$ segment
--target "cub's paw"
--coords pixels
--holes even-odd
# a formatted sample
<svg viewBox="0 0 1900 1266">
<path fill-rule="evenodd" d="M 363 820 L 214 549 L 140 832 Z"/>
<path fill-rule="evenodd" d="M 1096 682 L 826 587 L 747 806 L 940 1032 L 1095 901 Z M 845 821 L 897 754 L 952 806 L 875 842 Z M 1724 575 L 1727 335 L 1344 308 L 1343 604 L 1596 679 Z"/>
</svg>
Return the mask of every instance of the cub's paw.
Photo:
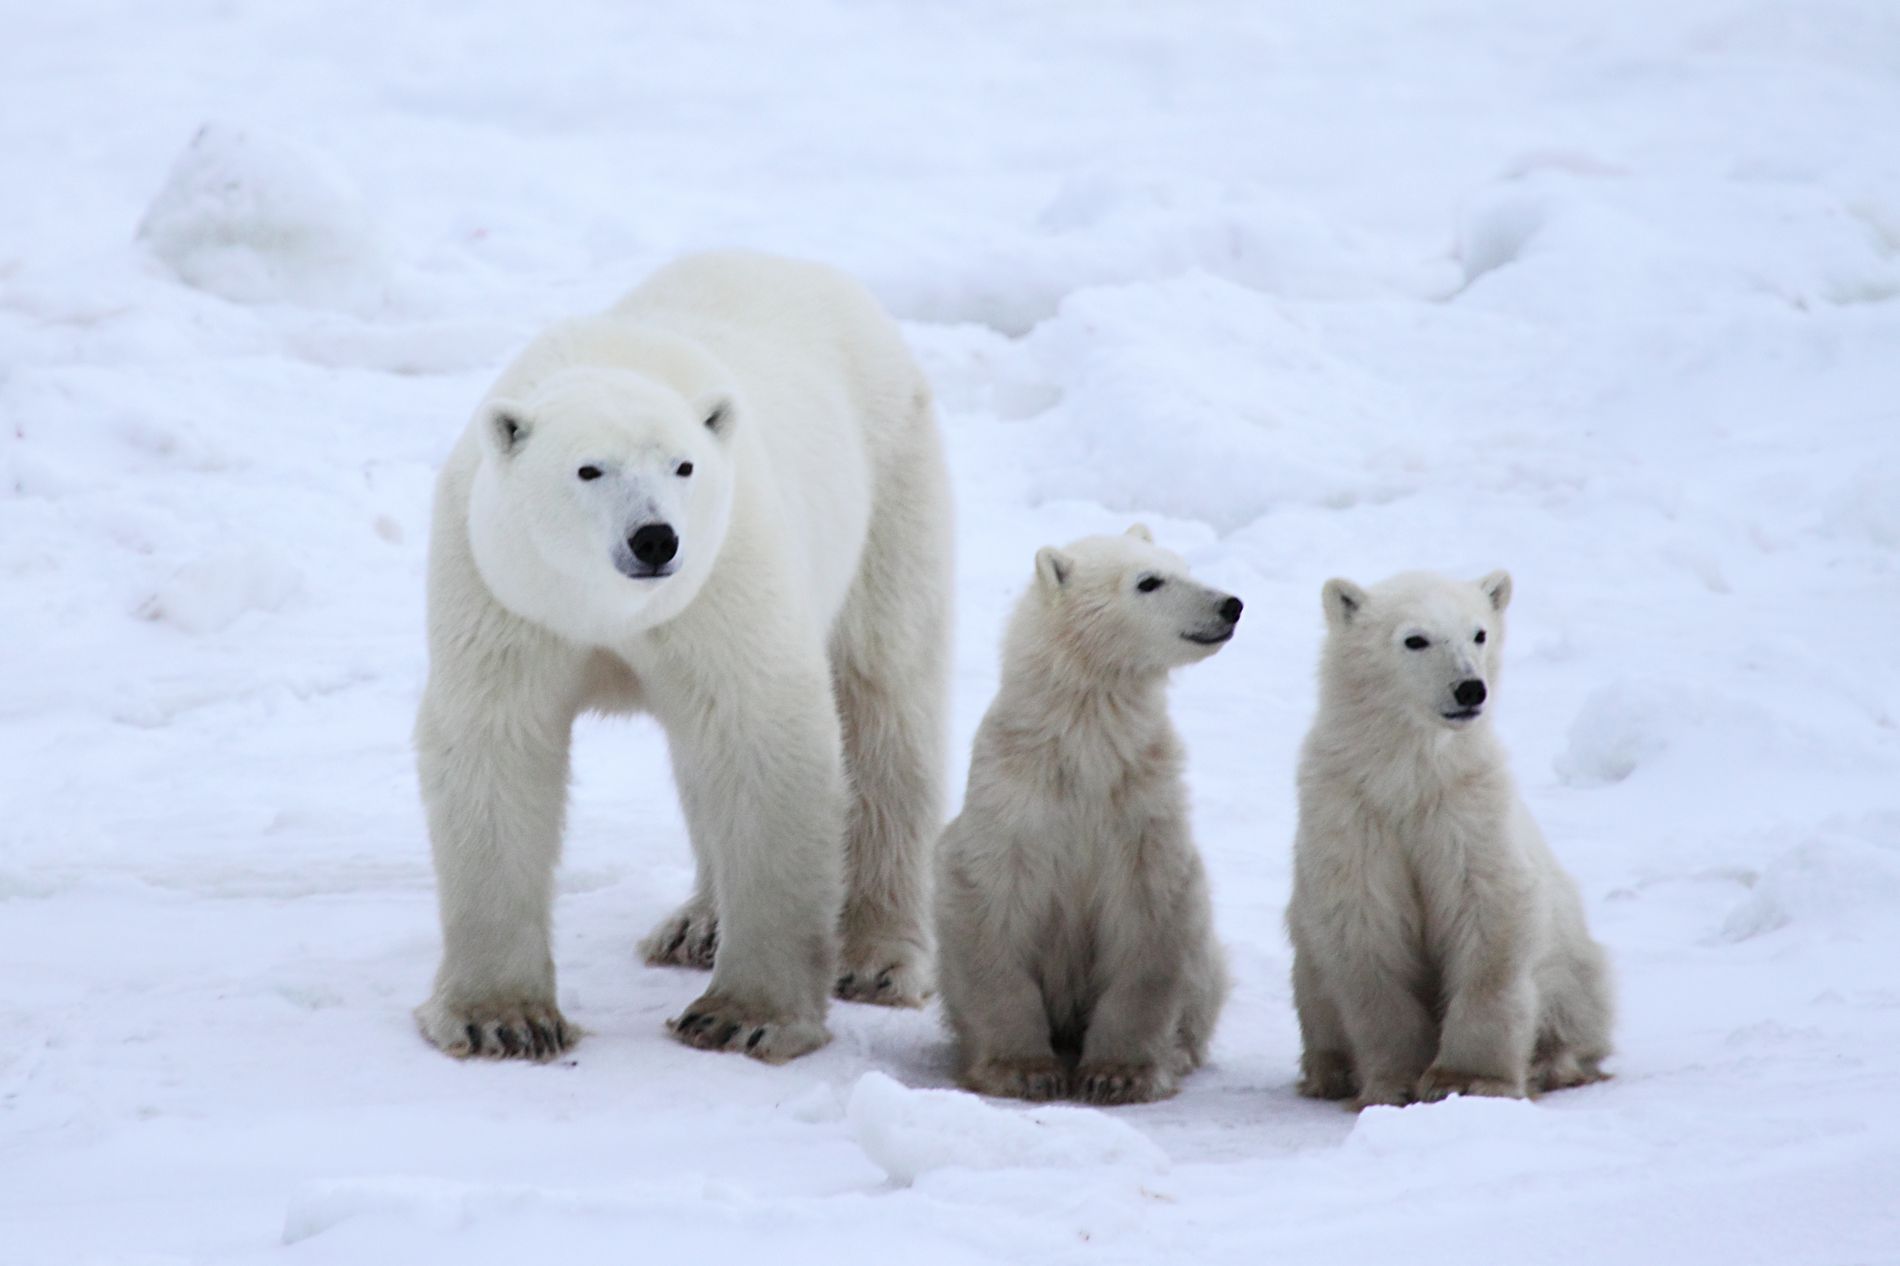
<svg viewBox="0 0 1900 1266">
<path fill-rule="evenodd" d="M 457 1058 L 514 1058 L 545 1062 L 556 1059 L 580 1040 L 583 1030 L 566 1020 L 553 1002 L 524 999 L 499 999 L 467 1004 L 452 1004 L 434 998 L 416 1009 L 415 1016 L 423 1036 L 446 1053 Z"/>
<path fill-rule="evenodd" d="M 1507 1098 L 1526 1098 L 1523 1084 L 1494 1076 L 1468 1073 L 1444 1068 L 1434 1065 L 1426 1070 L 1419 1080 L 1415 1094 L 1417 1101 L 1429 1103 L 1441 1101 L 1454 1095 Z"/>
<path fill-rule="evenodd" d="M 1176 1084 L 1153 1064 L 1097 1063 L 1084 1062 L 1077 1071 L 1074 1094 L 1076 1098 L 1098 1105 L 1113 1105 L 1151 1102 L 1174 1095 Z"/>
<path fill-rule="evenodd" d="M 640 951 L 647 964 L 657 966 L 676 966 L 709 969 L 714 965 L 718 938 L 717 917 L 710 907 L 694 899 L 660 922 L 651 934 L 640 943 Z"/>
<path fill-rule="evenodd" d="M 964 1074 L 962 1080 L 965 1087 L 979 1094 L 1036 1101 L 1047 1101 L 1066 1097 L 1070 1089 L 1070 1075 L 1059 1061 L 1051 1057 L 1009 1058 L 991 1058 L 974 1063 Z"/>
<path fill-rule="evenodd" d="M 841 960 L 842 966 L 834 988 L 835 996 L 843 1000 L 898 1007 L 919 1008 L 934 991 L 928 956 L 913 943 L 902 941 L 870 942 L 861 946 L 848 942 Z"/>
<path fill-rule="evenodd" d="M 1343 1053 L 1334 1050 L 1303 1054 L 1301 1075 L 1297 1089 L 1302 1096 L 1325 1100 L 1344 1100 L 1354 1097 L 1356 1083 L 1351 1062 Z"/>
<path fill-rule="evenodd" d="M 1553 1056 L 1537 1059 L 1533 1063 L 1528 1081 L 1533 1093 L 1572 1088 L 1608 1079 L 1610 1074 L 1603 1072 L 1595 1059 L 1584 1060 L 1567 1050 Z"/>
<path fill-rule="evenodd" d="M 1355 1111 L 1372 1106 L 1405 1106 L 1415 1101 L 1412 1085 L 1391 1078 L 1367 1081 L 1359 1090 L 1351 1105 Z"/>
<path fill-rule="evenodd" d="M 783 1063 L 825 1045 L 830 1036 L 821 1020 L 773 1014 L 768 1007 L 750 1005 L 709 990 L 666 1025 L 675 1038 L 696 1049 L 741 1052 L 768 1063 Z"/>
</svg>

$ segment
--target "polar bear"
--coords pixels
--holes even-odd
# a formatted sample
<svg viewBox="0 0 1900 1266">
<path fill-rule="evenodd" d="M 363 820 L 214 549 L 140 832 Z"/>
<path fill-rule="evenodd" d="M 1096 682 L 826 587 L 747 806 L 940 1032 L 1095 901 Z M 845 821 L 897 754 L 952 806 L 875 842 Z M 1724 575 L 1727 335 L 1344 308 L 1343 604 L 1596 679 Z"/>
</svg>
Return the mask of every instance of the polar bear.
<svg viewBox="0 0 1900 1266">
<path fill-rule="evenodd" d="M 693 897 L 643 943 L 649 961 L 712 966 L 710 987 L 668 1025 L 680 1041 L 781 1062 L 822 1045 L 827 996 L 919 1006 L 929 989 L 928 847 L 940 823 L 951 568 L 950 501 L 930 392 L 893 323 L 859 285 L 819 265 L 738 252 L 691 256 L 662 269 L 605 314 L 562 322 L 537 339 L 506 369 L 477 410 L 438 480 L 429 569 L 429 675 L 415 734 L 437 878 L 445 948 L 432 995 L 416 1012 L 424 1035 L 448 1053 L 551 1058 L 578 1037 L 558 1008 L 549 937 L 551 884 L 563 827 L 572 722 L 584 710 L 651 713 L 663 726 L 698 868 Z"/>
<path fill-rule="evenodd" d="M 1094 537 L 1037 553 L 1035 580 L 1017 607 L 1005 637 L 1001 686 L 976 735 L 965 805 L 940 842 L 936 904 L 944 1014 L 957 1042 L 960 1081 L 977 1092 L 1034 1099 L 1072 1096 L 1102 1104 L 1151 1101 L 1174 1093 L 1179 1078 L 1201 1064 L 1228 986 L 1201 860 L 1190 837 L 1180 742 L 1168 718 L 1165 691 L 1170 669 L 1210 657 L 1234 635 L 1242 600 L 1193 581 L 1182 558 L 1156 546 L 1139 524 L 1122 536 Z"/>
<path fill-rule="evenodd" d="M 1301 1094 L 1368 1105 L 1438 1100 L 1455 1093 L 1516 1097 L 1598 1080 L 1609 1049 L 1612 1003 L 1605 955 L 1587 932 L 1581 900 L 1516 792 L 1486 708 L 1495 695 L 1512 578 L 1499 570 L 1472 584 L 1423 573 L 1402 574 L 1368 590 L 1336 578 L 1323 587 L 1329 629 L 1321 661 L 1319 710 L 1301 755 L 1293 890 L 1287 920 L 1295 952 L 1293 986 L 1303 1042 Z"/>
</svg>

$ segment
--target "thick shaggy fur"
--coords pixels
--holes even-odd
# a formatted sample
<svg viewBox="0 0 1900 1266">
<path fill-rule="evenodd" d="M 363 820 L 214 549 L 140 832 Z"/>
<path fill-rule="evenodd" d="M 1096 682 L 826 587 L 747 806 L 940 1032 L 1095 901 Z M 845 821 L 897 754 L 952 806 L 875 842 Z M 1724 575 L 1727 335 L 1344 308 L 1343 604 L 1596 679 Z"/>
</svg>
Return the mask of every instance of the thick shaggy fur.
<svg viewBox="0 0 1900 1266">
<path fill-rule="evenodd" d="M 928 992 L 927 847 L 939 824 L 951 572 L 950 504 L 930 394 L 894 325 L 857 284 L 820 266 L 734 252 L 687 258 L 660 271 L 607 314 L 562 323 L 530 345 L 496 383 L 446 465 L 438 485 L 429 574 L 430 675 L 415 733 L 439 885 L 445 949 L 432 996 L 417 1012 L 424 1035 L 449 1053 L 549 1058 L 577 1036 L 557 1006 L 549 933 L 552 876 L 562 837 L 572 723 L 582 710 L 650 713 L 663 724 L 699 870 L 695 895 L 643 944 L 649 961 L 713 967 L 710 988 L 669 1025 L 683 1042 L 783 1061 L 822 1044 L 827 995 L 917 1006 Z M 677 530 L 677 556 L 642 560 L 637 532 L 658 523 Z"/>
<path fill-rule="evenodd" d="M 947 829 L 940 849 L 937 909 L 945 1015 L 957 1041 L 960 1079 L 977 1092 L 1039 1100 L 1070 1095 L 1098 1103 L 1142 1102 L 1171 1095 L 1182 1075 L 1201 1064 L 1228 985 L 1222 956 L 1214 939 L 1204 868 L 1191 840 L 1182 776 L 1183 750 L 1166 711 L 1165 686 L 1171 668 L 1208 657 L 1233 633 L 1239 601 L 1192 581 L 1181 558 L 1157 548 L 1139 526 L 1125 536 L 1092 538 L 1038 553 L 1036 582 L 1018 605 L 1005 639 L 1002 685 L 977 734 L 964 809 Z"/>
<path fill-rule="evenodd" d="M 1319 711 L 1300 761 L 1294 889 L 1287 919 L 1295 950 L 1293 982 L 1303 1041 L 1301 1094 L 1368 1105 L 1429 1101 L 1460 1093 L 1516 1097 L 1597 1080 L 1610 1047 L 1611 999 L 1605 956 L 1587 932 L 1581 901 L 1517 794 L 1490 722 L 1512 581 L 1500 571 L 1472 584 L 1414 572 L 1367 590 L 1342 580 L 1329 581 L 1322 596 L 1330 628 L 1321 663 Z"/>
</svg>

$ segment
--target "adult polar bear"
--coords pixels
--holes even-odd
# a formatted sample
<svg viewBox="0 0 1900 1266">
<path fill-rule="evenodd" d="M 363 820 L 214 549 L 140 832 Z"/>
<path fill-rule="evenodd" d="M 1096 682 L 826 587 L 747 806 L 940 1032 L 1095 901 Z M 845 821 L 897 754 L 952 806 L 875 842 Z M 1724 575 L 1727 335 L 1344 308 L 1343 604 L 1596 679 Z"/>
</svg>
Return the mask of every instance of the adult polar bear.
<svg viewBox="0 0 1900 1266">
<path fill-rule="evenodd" d="M 820 265 L 736 252 L 691 256 L 660 270 L 606 314 L 563 322 L 532 343 L 503 374 L 476 413 L 438 480 L 429 574 L 430 672 L 415 735 L 437 874 L 445 950 L 431 998 L 416 1011 L 424 1035 L 448 1053 L 551 1058 L 579 1036 L 558 1010 L 549 935 L 552 877 L 562 835 L 572 723 L 582 710 L 652 713 L 663 725 L 698 867 L 694 896 L 643 943 L 650 962 L 712 963 L 710 988 L 668 1026 L 684 1042 L 781 1062 L 822 1045 L 827 994 L 916 1006 L 929 990 L 925 852 L 940 823 L 951 558 L 949 492 L 929 393 L 894 324 L 858 284 Z"/>
</svg>

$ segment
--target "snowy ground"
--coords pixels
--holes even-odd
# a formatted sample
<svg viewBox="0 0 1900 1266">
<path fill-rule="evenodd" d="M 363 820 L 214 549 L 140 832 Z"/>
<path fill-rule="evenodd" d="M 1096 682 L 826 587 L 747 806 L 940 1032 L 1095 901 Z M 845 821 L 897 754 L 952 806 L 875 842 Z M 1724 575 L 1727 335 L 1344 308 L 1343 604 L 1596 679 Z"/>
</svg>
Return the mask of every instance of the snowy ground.
<svg viewBox="0 0 1900 1266">
<path fill-rule="evenodd" d="M 11 5 L 0 69 L 0 937 L 0 1262 L 516 1262 L 529 1255 L 835 1260 L 1838 1263 L 1900 1260 L 1900 104 L 1900 9 L 1881 0 L 1119 5 L 803 0 L 757 5 L 258 3 Z M 1122 1111 L 1028 1110 L 951 1093 L 937 1016 L 836 1006 L 830 1048 L 781 1070 L 680 1048 L 660 1028 L 701 980 L 637 965 L 632 943 L 688 889 L 688 851 L 653 728 L 585 726 L 557 919 L 563 1007 L 593 1033 L 563 1066 L 455 1065 L 423 1045 L 409 1017 L 435 966 L 436 915 L 407 738 L 422 675 L 421 574 L 432 471 L 501 359 L 551 317 L 600 305 L 665 257 L 709 243 L 792 250 L 856 270 L 897 310 L 942 399 L 961 515 L 955 771 L 994 684 L 996 635 L 1037 546 L 1141 519 L 1249 605 L 1237 642 L 1176 685 L 1201 837 L 1239 984 L 1209 1067 L 1172 1103 Z M 1474 576 L 1502 564 L 1518 578 L 1500 719 L 1529 799 L 1580 885 L 1623 988 L 1616 1080 L 1530 1105 L 1467 1101 L 1359 1116 L 1298 1099 L 1284 935 L 1293 752 L 1311 712 L 1321 581 L 1426 566 Z"/>
</svg>

